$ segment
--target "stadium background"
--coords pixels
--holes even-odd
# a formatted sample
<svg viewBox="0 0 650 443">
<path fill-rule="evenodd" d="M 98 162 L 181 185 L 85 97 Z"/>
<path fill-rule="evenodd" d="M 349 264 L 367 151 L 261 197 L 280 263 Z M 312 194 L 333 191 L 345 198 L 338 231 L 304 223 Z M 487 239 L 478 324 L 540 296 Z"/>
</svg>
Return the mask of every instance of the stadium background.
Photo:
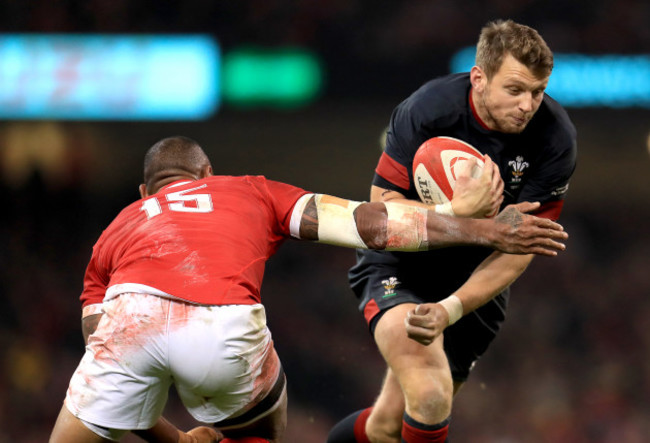
<svg viewBox="0 0 650 443">
<path fill-rule="evenodd" d="M 122 206 L 136 199 L 143 153 L 155 140 L 180 133 L 199 140 L 211 157 L 218 174 L 261 174 L 315 191 L 366 200 L 383 130 L 393 107 L 428 78 L 447 73 L 451 55 L 461 47 L 474 44 L 481 26 L 489 19 L 509 17 L 537 28 L 555 52 L 642 54 L 650 52 L 650 4 L 642 0 L 608 1 L 419 1 L 405 2 L 264 0 L 243 2 L 173 1 L 1 1 L 0 32 L 87 33 L 207 33 L 217 37 L 223 52 L 249 42 L 269 48 L 288 46 L 307 48 L 320 56 L 327 77 L 320 97 L 304 107 L 283 109 L 222 107 L 208 120 L 196 122 L 141 122 L 0 121 L 0 190 L 4 196 L 0 227 L 0 442 L 45 442 L 60 407 L 70 375 L 83 352 L 78 300 L 83 274 L 94 240 Z M 556 259 L 537 259 L 514 288 L 509 319 L 490 352 L 483 358 L 455 405 L 451 435 L 456 442 L 650 442 L 650 275 L 647 267 L 650 245 L 646 229 L 650 211 L 649 110 L 644 108 L 569 108 L 579 133 L 579 161 L 561 220 L 571 235 L 568 250 Z M 287 442 L 320 443 L 333 423 L 348 412 L 369 405 L 378 389 L 384 367 L 359 315 L 345 276 L 354 252 L 327 246 L 288 242 L 269 263 L 262 291 L 275 341 L 289 378 L 290 410 Z M 166 415 L 181 426 L 194 426 L 172 393 Z"/>
</svg>

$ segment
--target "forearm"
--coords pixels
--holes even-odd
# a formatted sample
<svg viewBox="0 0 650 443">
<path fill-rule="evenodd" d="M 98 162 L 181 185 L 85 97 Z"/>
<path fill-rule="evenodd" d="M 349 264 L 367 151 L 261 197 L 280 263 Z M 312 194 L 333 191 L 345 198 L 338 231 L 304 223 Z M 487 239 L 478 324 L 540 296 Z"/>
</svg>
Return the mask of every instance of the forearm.
<svg viewBox="0 0 650 443">
<path fill-rule="evenodd" d="M 554 256 L 565 246 L 555 240 L 568 238 L 560 226 L 548 220 L 525 215 L 516 208 L 510 206 L 493 219 L 473 219 L 444 216 L 414 205 L 406 205 L 392 201 L 363 203 L 320 194 L 308 195 L 306 199 L 296 204 L 290 221 L 292 235 L 303 240 L 313 240 L 323 243 L 355 248 L 404 251 L 417 251 L 463 245 L 484 246 L 514 254 L 527 254 L 531 253 Z M 530 210 L 538 207 L 539 203 L 521 203 L 523 210 Z"/>
<path fill-rule="evenodd" d="M 93 333 L 94 333 L 103 314 L 99 313 L 97 314 L 93 314 L 82 317 L 82 332 L 85 344 L 89 343 L 88 342 L 88 337 Z"/>
<path fill-rule="evenodd" d="M 473 311 L 485 304 L 513 283 L 526 269 L 533 259 L 534 255 L 514 255 L 497 252 L 493 252 L 490 256 L 485 259 L 476 269 L 469 278 L 453 295 L 459 298 L 463 306 L 463 315 Z"/>
<path fill-rule="evenodd" d="M 371 186 L 371 195 L 370 202 L 389 202 L 402 204 L 429 210 L 439 214 L 453 216 L 455 215 L 452 206 L 451 202 L 437 205 L 428 204 L 418 200 L 407 199 L 400 193 L 375 186 Z"/>
<path fill-rule="evenodd" d="M 346 200 L 331 196 L 317 194 L 310 198 L 299 212 L 300 223 L 299 238 L 347 247 L 387 250 L 415 251 L 462 245 L 481 245 L 490 246 L 493 231 L 490 227 L 492 222 L 486 220 L 462 219 L 440 215 L 417 205 L 405 205 L 395 201 L 363 203 Z"/>
</svg>

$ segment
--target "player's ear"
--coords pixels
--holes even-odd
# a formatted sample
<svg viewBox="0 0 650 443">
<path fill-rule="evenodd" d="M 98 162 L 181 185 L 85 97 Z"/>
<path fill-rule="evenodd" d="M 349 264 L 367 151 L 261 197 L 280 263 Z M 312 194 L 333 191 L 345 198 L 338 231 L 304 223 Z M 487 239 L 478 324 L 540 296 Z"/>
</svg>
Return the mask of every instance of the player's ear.
<svg viewBox="0 0 650 443">
<path fill-rule="evenodd" d="M 148 191 L 147 193 L 146 185 L 144 184 L 140 184 L 139 187 L 139 192 L 142 199 L 143 197 L 143 199 L 149 196 Z"/>
<path fill-rule="evenodd" d="M 213 175 L 213 171 L 212 166 L 208 164 L 201 168 L 200 175 L 199 179 L 205 178 Z"/>
<path fill-rule="evenodd" d="M 470 81 L 473 89 L 480 93 L 484 92 L 485 85 L 487 82 L 487 77 L 484 72 L 481 68 L 477 66 L 472 66 L 470 73 Z"/>
</svg>

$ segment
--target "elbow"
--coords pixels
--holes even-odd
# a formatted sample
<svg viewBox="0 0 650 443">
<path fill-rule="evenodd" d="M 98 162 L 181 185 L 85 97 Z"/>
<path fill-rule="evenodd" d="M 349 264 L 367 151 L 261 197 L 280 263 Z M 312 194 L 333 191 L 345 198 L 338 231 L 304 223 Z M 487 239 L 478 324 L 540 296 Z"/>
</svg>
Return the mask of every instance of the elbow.
<svg viewBox="0 0 650 443">
<path fill-rule="evenodd" d="M 355 209 L 354 215 L 355 221 L 359 235 L 369 249 L 374 249 L 381 250 L 386 248 L 388 238 L 387 231 L 387 212 L 384 203 L 372 202 L 362 204 Z"/>
</svg>

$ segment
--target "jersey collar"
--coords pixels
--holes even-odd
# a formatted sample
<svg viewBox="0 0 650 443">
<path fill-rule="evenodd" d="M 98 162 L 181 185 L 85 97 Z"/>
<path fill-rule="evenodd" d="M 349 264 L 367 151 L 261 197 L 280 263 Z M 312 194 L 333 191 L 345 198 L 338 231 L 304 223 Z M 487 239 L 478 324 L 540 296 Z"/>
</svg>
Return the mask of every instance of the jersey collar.
<svg viewBox="0 0 650 443">
<path fill-rule="evenodd" d="M 177 180 L 179 181 L 175 181 L 162 187 L 159 191 L 174 187 L 181 186 L 193 182 L 190 180 Z"/>
<path fill-rule="evenodd" d="M 473 115 L 475 119 L 483 129 L 487 130 L 491 130 L 484 122 L 480 117 L 477 112 L 474 104 L 472 96 L 473 87 L 470 87 L 469 96 L 469 105 Z"/>
</svg>

